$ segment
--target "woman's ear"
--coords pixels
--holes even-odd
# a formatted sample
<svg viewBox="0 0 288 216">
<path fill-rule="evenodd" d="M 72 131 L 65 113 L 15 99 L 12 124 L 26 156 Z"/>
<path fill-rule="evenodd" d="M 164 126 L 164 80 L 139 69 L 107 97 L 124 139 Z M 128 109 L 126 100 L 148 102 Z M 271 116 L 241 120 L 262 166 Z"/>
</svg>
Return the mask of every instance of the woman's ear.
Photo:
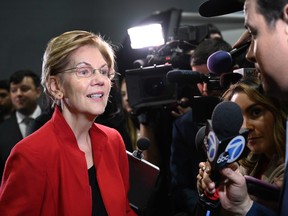
<svg viewBox="0 0 288 216">
<path fill-rule="evenodd" d="M 63 94 L 61 90 L 60 79 L 58 76 L 50 76 L 49 78 L 48 85 L 50 93 L 55 99 L 61 100 L 63 98 Z"/>
</svg>

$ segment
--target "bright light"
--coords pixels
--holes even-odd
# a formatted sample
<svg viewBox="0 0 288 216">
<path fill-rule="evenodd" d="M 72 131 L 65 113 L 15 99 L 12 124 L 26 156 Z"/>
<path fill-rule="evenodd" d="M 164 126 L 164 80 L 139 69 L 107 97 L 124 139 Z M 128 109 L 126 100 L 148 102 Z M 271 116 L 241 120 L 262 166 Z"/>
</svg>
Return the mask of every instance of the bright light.
<svg viewBox="0 0 288 216">
<path fill-rule="evenodd" d="M 164 44 L 165 42 L 164 38 L 161 24 L 151 24 L 143 26 L 139 26 L 128 29 L 128 33 L 130 37 L 131 45 L 132 49 L 138 49 L 148 47 L 159 46 Z"/>
</svg>

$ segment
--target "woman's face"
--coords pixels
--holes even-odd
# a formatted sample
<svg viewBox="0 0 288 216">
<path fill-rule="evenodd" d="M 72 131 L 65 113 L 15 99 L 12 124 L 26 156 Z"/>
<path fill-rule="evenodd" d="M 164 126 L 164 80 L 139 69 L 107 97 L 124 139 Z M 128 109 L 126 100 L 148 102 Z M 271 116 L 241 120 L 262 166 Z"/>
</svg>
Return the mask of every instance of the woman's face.
<svg viewBox="0 0 288 216">
<path fill-rule="evenodd" d="M 129 104 L 128 99 L 127 87 L 126 82 L 124 79 L 121 84 L 121 88 L 122 104 L 123 107 L 128 113 L 132 112 L 132 109 Z"/>
<path fill-rule="evenodd" d="M 254 153 L 259 154 L 264 154 L 268 157 L 272 156 L 273 152 L 275 152 L 273 137 L 273 132 L 274 118 L 272 113 L 263 106 L 250 99 L 245 93 L 241 92 L 240 93 L 236 93 L 232 96 L 231 101 L 237 103 L 240 107 L 242 111 L 243 117 L 244 119 L 242 127 L 249 129 L 248 141 L 247 145 L 250 150 Z"/>
<path fill-rule="evenodd" d="M 100 70 L 96 70 L 90 77 L 77 77 L 75 69 L 63 72 L 63 80 L 61 85 L 62 89 L 63 97 L 63 116 L 65 113 L 82 114 L 89 117 L 94 118 L 104 112 L 106 107 L 111 87 L 111 81 L 106 74 L 100 74 Z M 90 45 L 86 45 L 76 50 L 70 57 L 71 60 L 69 64 L 66 69 L 73 68 L 77 65 L 80 68 L 86 66 L 94 69 L 107 68 L 107 64 L 100 52 L 96 47 Z M 85 71 L 80 70 L 82 74 Z"/>
</svg>

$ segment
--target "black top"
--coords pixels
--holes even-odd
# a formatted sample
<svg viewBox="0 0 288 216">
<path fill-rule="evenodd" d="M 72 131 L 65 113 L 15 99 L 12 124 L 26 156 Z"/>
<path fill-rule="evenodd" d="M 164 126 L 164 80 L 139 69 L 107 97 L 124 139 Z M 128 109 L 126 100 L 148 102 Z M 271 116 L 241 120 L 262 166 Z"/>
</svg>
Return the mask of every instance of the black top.
<svg viewBox="0 0 288 216">
<path fill-rule="evenodd" d="M 92 216 L 108 216 L 106 209 L 103 202 L 100 190 L 98 184 L 96 176 L 96 170 L 94 164 L 88 171 L 89 176 L 89 180 L 92 192 Z"/>
</svg>

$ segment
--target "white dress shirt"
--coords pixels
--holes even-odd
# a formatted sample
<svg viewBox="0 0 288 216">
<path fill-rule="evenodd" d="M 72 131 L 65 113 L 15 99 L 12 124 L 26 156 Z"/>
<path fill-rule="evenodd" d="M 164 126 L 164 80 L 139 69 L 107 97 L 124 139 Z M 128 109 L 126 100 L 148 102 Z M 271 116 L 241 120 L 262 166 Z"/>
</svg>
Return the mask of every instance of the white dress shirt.
<svg viewBox="0 0 288 216">
<path fill-rule="evenodd" d="M 35 110 L 31 115 L 27 116 L 24 115 L 17 111 L 16 112 L 16 116 L 17 120 L 22 136 L 24 137 L 26 136 L 25 132 L 26 134 L 26 126 L 27 128 L 26 118 L 29 117 L 33 119 L 37 118 L 41 113 L 41 109 L 39 105 L 38 105 Z"/>
</svg>

